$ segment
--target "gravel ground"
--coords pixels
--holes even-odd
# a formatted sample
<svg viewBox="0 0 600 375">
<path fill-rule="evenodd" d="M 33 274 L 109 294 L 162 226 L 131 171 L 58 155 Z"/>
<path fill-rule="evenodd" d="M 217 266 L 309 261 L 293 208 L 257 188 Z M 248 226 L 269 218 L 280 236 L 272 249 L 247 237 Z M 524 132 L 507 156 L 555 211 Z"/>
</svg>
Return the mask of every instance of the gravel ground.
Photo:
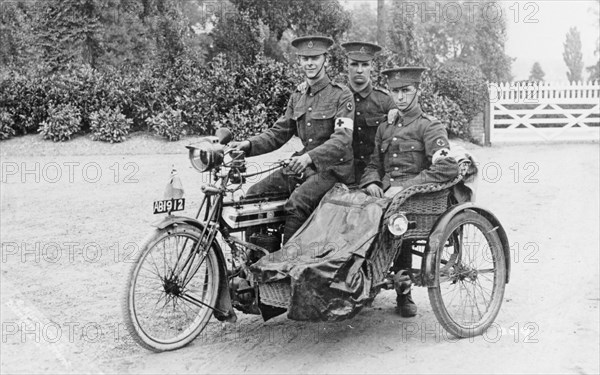
<svg viewBox="0 0 600 375">
<path fill-rule="evenodd" d="M 172 165 L 179 169 L 188 201 L 187 215 L 192 215 L 200 200 L 200 185 L 208 179 L 190 168 L 184 146 L 196 138 L 171 143 L 139 133 L 122 144 L 104 144 L 80 137 L 63 145 L 41 140 L 39 136 L 20 137 L 0 143 L 0 161 L 2 166 L 0 235 L 2 244 L 1 283 L 2 342 L 1 347 L 1 373 L 481 373 L 599 373 L 599 220 L 599 147 L 597 143 L 516 145 L 485 148 L 466 144 L 480 162 L 481 179 L 477 201 L 494 212 L 506 229 L 511 247 L 512 275 L 498 319 L 484 336 L 456 341 L 448 336 L 437 323 L 424 289 L 417 288 L 413 294 L 420 310 L 416 317 L 408 319 L 394 315 L 394 292 L 385 290 L 376 298 L 375 303 L 352 320 L 326 324 L 289 321 L 284 315 L 264 323 L 259 316 L 241 315 L 236 325 L 209 324 L 207 331 L 187 347 L 174 352 L 155 354 L 136 346 L 123 327 L 120 305 L 131 257 L 158 218 L 151 214 L 151 201 L 160 199 Z M 299 145 L 293 142 L 278 153 L 250 160 L 259 166 L 286 156 Z"/>
</svg>

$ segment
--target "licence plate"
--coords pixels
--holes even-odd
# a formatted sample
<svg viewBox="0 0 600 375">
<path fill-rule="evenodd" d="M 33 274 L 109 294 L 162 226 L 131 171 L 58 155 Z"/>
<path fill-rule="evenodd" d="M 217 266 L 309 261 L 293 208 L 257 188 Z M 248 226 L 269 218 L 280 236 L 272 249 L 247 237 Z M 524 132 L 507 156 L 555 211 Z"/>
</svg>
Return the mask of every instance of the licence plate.
<svg viewBox="0 0 600 375">
<path fill-rule="evenodd" d="M 176 211 L 180 211 L 184 210 L 185 206 L 185 198 L 180 198 L 178 199 L 173 199 L 157 201 L 153 201 L 153 214 L 157 214 Z"/>
</svg>

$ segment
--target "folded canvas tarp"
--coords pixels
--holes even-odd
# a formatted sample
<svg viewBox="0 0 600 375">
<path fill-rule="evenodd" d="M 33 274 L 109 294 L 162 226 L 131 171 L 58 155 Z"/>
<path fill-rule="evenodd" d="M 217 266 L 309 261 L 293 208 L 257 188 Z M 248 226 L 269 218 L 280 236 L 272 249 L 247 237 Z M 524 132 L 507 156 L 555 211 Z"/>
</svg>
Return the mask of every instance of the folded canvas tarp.
<svg viewBox="0 0 600 375">
<path fill-rule="evenodd" d="M 262 258 L 250 268 L 259 282 L 259 291 L 270 283 L 289 283 L 289 303 L 287 307 L 288 318 L 296 320 L 329 321 L 346 319 L 357 313 L 370 297 L 370 280 L 365 273 L 364 262 L 379 233 L 382 217 L 389 200 L 372 197 L 360 190 L 349 190 L 344 184 L 338 184 L 324 196 L 318 207 L 297 232 L 280 250 Z"/>
</svg>

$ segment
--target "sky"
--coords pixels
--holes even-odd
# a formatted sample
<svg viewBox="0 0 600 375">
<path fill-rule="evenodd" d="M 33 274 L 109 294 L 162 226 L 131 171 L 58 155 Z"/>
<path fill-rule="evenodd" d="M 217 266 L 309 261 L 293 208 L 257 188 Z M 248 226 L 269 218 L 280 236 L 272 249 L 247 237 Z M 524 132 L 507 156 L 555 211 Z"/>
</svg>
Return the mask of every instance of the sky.
<svg viewBox="0 0 600 375">
<path fill-rule="evenodd" d="M 563 47 L 569 27 L 576 26 L 580 32 L 582 43 L 583 62 L 585 67 L 592 65 L 597 61 L 600 56 L 594 54 L 600 32 L 600 22 L 597 14 L 592 10 L 600 8 L 600 0 L 541 0 L 535 1 L 519 0 L 498 1 L 502 6 L 502 11 L 507 21 L 507 38 L 505 50 L 508 55 L 516 59 L 512 65 L 512 73 L 515 80 L 527 79 L 533 64 L 538 60 L 545 74 L 545 80 L 556 82 L 568 81 L 566 74 L 567 68 L 562 57 Z M 367 2 L 372 6 L 376 6 L 377 0 L 339 0 L 344 7 L 355 7 L 361 2 Z M 452 4 L 457 2 L 443 0 L 439 2 L 440 12 L 452 15 Z M 477 9 L 477 1 L 471 0 L 471 9 Z M 495 15 L 490 11 L 489 18 L 494 19 Z M 584 78 L 588 77 L 584 68 Z M 384 0 L 388 3 L 395 0 Z"/>
</svg>

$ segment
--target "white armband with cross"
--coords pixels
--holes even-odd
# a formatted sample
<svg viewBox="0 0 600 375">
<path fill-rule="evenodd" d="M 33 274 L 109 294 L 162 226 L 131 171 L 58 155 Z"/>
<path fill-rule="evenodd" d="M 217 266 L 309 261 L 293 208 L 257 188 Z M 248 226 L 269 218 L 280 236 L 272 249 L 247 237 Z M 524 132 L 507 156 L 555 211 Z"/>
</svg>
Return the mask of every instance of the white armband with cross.
<svg viewBox="0 0 600 375">
<path fill-rule="evenodd" d="M 353 120 L 349 118 L 340 117 L 335 119 L 335 129 L 333 130 L 337 130 L 343 128 L 353 131 Z"/>
<path fill-rule="evenodd" d="M 434 164 L 438 161 L 446 158 L 451 157 L 450 152 L 451 151 L 447 148 L 441 148 L 434 153 L 432 157 L 432 164 Z"/>
</svg>

